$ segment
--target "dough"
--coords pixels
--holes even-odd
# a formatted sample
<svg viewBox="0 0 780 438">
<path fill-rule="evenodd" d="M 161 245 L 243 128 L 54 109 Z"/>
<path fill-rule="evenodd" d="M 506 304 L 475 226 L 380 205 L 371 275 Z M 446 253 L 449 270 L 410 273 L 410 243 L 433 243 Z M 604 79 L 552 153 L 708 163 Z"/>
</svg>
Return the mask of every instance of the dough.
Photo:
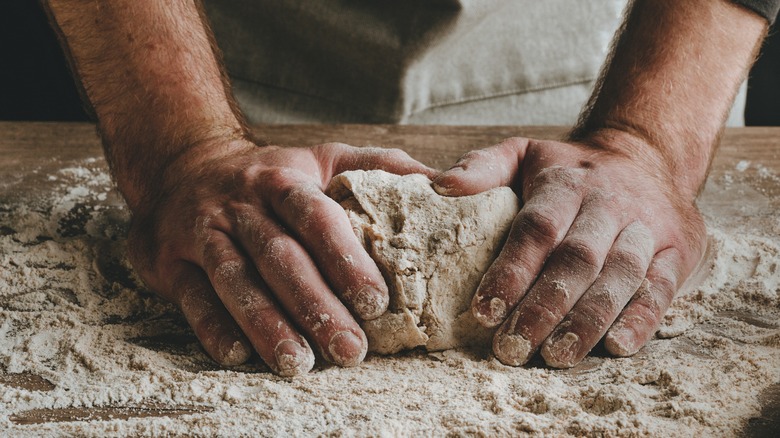
<svg viewBox="0 0 780 438">
<path fill-rule="evenodd" d="M 370 171 L 349 171 L 336 176 L 328 188 L 328 194 L 345 209 L 355 232 L 382 272 L 389 286 L 390 298 L 388 311 L 377 319 L 364 322 L 363 326 L 368 338 L 370 351 L 387 354 L 422 346 L 431 351 L 443 350 L 461 346 L 481 346 L 489 349 L 492 331 L 481 327 L 471 314 L 470 303 L 483 274 L 498 254 L 520 205 L 512 189 L 501 187 L 474 196 L 458 197 L 442 197 L 432 189 L 430 180 L 422 175 L 399 176 L 378 170 Z"/>
</svg>

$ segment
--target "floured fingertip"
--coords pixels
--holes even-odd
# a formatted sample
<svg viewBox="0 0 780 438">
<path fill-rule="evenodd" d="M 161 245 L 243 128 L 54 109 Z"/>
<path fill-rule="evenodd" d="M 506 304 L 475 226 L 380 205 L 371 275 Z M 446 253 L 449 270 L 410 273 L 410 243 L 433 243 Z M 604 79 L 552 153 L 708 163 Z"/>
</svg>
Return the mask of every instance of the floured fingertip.
<svg viewBox="0 0 780 438">
<path fill-rule="evenodd" d="M 497 333 L 493 342 L 493 351 L 496 358 L 503 364 L 511 366 L 519 366 L 524 364 L 529 360 L 532 353 L 532 349 L 530 341 L 520 335 L 515 334 Z"/>
<path fill-rule="evenodd" d="M 633 336 L 626 328 L 618 328 L 608 332 L 604 339 L 604 346 L 610 354 L 620 357 L 626 357 L 634 355 L 638 352 L 639 348 L 637 348 L 633 340 Z"/>
<path fill-rule="evenodd" d="M 250 346 L 245 342 L 232 336 L 226 336 L 220 341 L 219 348 L 220 359 L 217 361 L 224 366 L 235 366 L 245 363 L 251 355 L 252 351 Z"/>
<path fill-rule="evenodd" d="M 451 196 L 457 194 L 456 191 L 457 192 L 454 188 L 442 185 L 436 182 L 433 182 L 432 185 L 433 190 L 440 195 L 445 196 Z"/>
<path fill-rule="evenodd" d="M 286 377 L 291 377 L 308 373 L 312 369 L 315 359 L 313 353 L 309 348 L 306 348 L 292 340 L 287 339 L 280 342 L 275 348 L 274 353 L 276 361 L 276 370 L 279 375 Z"/>
<path fill-rule="evenodd" d="M 545 342 L 541 350 L 541 354 L 548 366 L 559 368 L 570 368 L 577 364 L 581 345 L 581 340 L 579 336 L 572 332 L 568 332 L 561 336 L 549 339 Z"/>
<path fill-rule="evenodd" d="M 336 364 L 343 367 L 352 367 L 357 365 L 363 361 L 367 353 L 367 341 L 364 337 L 360 337 L 349 331 L 341 331 L 333 336 L 330 340 L 328 346 L 328 351 L 331 361 Z"/>
<path fill-rule="evenodd" d="M 361 318 L 365 320 L 370 320 L 375 319 L 386 312 L 389 304 L 389 296 L 387 292 L 383 292 L 375 287 L 366 285 L 353 295 L 351 302 L 355 313 Z"/>
<path fill-rule="evenodd" d="M 481 325 L 487 328 L 492 328 L 497 326 L 505 320 L 507 315 L 507 306 L 505 301 L 496 297 L 483 297 L 475 296 L 472 306 L 472 314 Z"/>
<path fill-rule="evenodd" d="M 461 167 L 453 167 L 442 173 L 432 181 L 432 189 L 439 194 L 445 196 L 454 196 L 460 194 L 461 190 L 459 190 L 460 180 L 466 171 Z"/>
</svg>

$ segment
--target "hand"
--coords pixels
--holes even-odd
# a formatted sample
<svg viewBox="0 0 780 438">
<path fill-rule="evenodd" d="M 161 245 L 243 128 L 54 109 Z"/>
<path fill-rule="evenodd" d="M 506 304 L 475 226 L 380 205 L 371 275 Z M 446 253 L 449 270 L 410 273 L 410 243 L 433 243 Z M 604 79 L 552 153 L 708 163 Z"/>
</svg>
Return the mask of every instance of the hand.
<svg viewBox="0 0 780 438">
<path fill-rule="evenodd" d="M 472 303 L 472 312 L 481 324 L 487 327 L 499 327 L 493 341 L 493 352 L 502 363 L 515 366 L 525 364 L 538 348 L 548 366 L 571 367 L 580 362 L 604 335 L 606 350 L 617 356 L 633 355 L 652 337 L 675 293 L 701 258 L 705 244 L 705 231 L 702 219 L 688 191 L 679 190 L 660 158 L 646 152 L 634 139 L 619 136 L 608 139 L 594 139 L 576 144 L 513 138 L 487 149 L 467 154 L 453 167 L 433 180 L 439 193 L 457 196 L 473 194 L 504 185 L 511 186 L 522 198 L 524 205 L 514 221 L 507 241 L 498 257 L 483 277 Z"/>
<path fill-rule="evenodd" d="M 399 150 L 361 149 L 334 143 L 307 148 L 260 147 L 242 140 L 205 146 L 209 154 L 190 153 L 167 168 L 157 197 L 137 209 L 129 238 L 132 262 L 146 283 L 160 295 L 178 305 L 206 351 L 221 365 L 235 365 L 247 360 L 253 348 L 273 371 L 286 376 L 309 372 L 315 359 L 308 342 L 312 342 L 327 361 L 349 367 L 363 361 L 368 342 L 356 319 L 373 319 L 387 310 L 388 292 L 382 275 L 356 237 L 342 208 L 321 192 L 334 174 L 353 169 L 382 169 L 399 174 L 420 173 L 432 176 L 432 171 Z"/>
</svg>

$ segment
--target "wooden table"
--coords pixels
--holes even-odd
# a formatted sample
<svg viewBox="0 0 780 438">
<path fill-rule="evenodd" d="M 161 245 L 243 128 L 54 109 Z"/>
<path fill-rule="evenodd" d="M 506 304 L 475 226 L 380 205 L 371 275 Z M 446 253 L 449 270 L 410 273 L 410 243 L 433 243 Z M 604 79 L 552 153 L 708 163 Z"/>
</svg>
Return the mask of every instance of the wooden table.
<svg viewBox="0 0 780 438">
<path fill-rule="evenodd" d="M 490 145 L 506 137 L 519 136 L 558 139 L 566 133 L 562 127 L 505 127 L 407 126 L 364 125 L 311 125 L 295 126 L 275 125 L 256 127 L 257 134 L 275 144 L 301 146 L 338 141 L 358 146 L 369 145 L 401 148 L 428 165 L 442 169 L 447 167 L 466 151 Z M 93 125 L 73 123 L 0 123 L 0 204 L 41 193 L 47 187 L 42 175 L 69 162 L 102 156 L 100 144 Z M 736 128 L 726 130 L 719 150 L 714 160 L 710 182 L 738 172 L 754 180 L 756 187 L 766 195 L 767 202 L 747 209 L 738 193 L 724 194 L 720 186 L 709 184 L 700 200 L 700 205 L 707 219 L 750 222 L 762 226 L 777 218 L 780 207 L 780 182 L 765 175 L 780 175 L 780 128 Z M 76 408 L 54 412 L 39 413 L 19 420 L 33 422 L 45 417 L 50 421 L 66 421 L 77 418 L 120 418 L 132 416 L 173 416 L 188 412 L 185 407 L 177 411 L 151 408 L 134 410 L 126 407 L 117 407 L 103 412 L 94 409 L 88 413 Z M 5 374 L 0 367 L 0 384 L 38 391 L 50 390 L 53 385 L 41 377 L 28 374 Z M 758 423 L 778 428 L 780 411 L 780 386 L 775 385 L 765 397 L 764 418 Z"/>
<path fill-rule="evenodd" d="M 371 145 L 404 149 L 417 159 L 435 168 L 445 169 L 467 150 L 484 147 L 511 136 L 558 139 L 565 135 L 566 129 L 562 127 L 526 127 L 484 126 L 474 127 L 450 126 L 350 125 L 270 125 L 255 127 L 255 132 L 262 138 L 274 144 L 301 146 L 337 141 L 359 146 Z M 6 181 L 42 164 L 48 158 L 69 160 L 103 155 L 93 125 L 80 123 L 22 123 L 0 122 L 0 181 Z M 761 164 L 776 172 L 780 171 L 780 128 L 732 128 L 726 130 L 713 164 L 712 175 L 718 177 L 728 170 L 732 170 L 739 161 L 746 160 Z"/>
<path fill-rule="evenodd" d="M 289 146 L 305 146 L 337 141 L 357 146 L 376 146 L 400 148 L 427 165 L 440 169 L 446 169 L 467 151 L 488 146 L 510 136 L 524 136 L 533 138 L 560 139 L 566 135 L 565 127 L 451 126 L 347 125 L 267 125 L 254 128 L 259 137 L 273 144 Z M 41 173 L 55 168 L 64 162 L 93 157 L 102 157 L 102 150 L 93 125 L 82 123 L 18 123 L 0 122 L 0 197 L 28 196 L 47 188 L 33 171 L 37 169 Z M 735 171 L 739 163 L 753 163 L 752 167 L 741 173 L 769 197 L 769 204 L 757 209 L 734 208 L 741 200 L 737 192 L 725 196 L 715 188 L 706 188 L 699 202 L 705 214 L 709 211 L 727 212 L 753 224 L 763 225 L 780 210 L 780 186 L 774 180 L 760 177 L 760 167 L 768 174 L 780 174 L 780 128 L 727 128 L 714 160 L 709 180 L 713 181 Z M 24 182 L 25 193 L 4 191 L 11 181 Z"/>
</svg>

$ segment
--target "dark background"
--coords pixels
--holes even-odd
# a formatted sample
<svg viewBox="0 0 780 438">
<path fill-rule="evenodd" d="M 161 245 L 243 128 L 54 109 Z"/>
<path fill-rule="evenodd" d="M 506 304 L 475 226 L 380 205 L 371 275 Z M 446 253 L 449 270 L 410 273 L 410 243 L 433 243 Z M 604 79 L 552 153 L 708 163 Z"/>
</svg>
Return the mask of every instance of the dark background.
<svg viewBox="0 0 780 438">
<path fill-rule="evenodd" d="M 89 119 L 82 106 L 77 89 L 70 75 L 66 62 L 54 33 L 49 26 L 44 13 L 36 1 L 24 0 L 5 1 L 0 8 L 0 120 L 82 121 Z M 750 74 L 747 106 L 745 116 L 747 125 L 770 126 L 780 126 L 780 36 L 776 25 L 764 45 L 761 55 Z"/>
</svg>

